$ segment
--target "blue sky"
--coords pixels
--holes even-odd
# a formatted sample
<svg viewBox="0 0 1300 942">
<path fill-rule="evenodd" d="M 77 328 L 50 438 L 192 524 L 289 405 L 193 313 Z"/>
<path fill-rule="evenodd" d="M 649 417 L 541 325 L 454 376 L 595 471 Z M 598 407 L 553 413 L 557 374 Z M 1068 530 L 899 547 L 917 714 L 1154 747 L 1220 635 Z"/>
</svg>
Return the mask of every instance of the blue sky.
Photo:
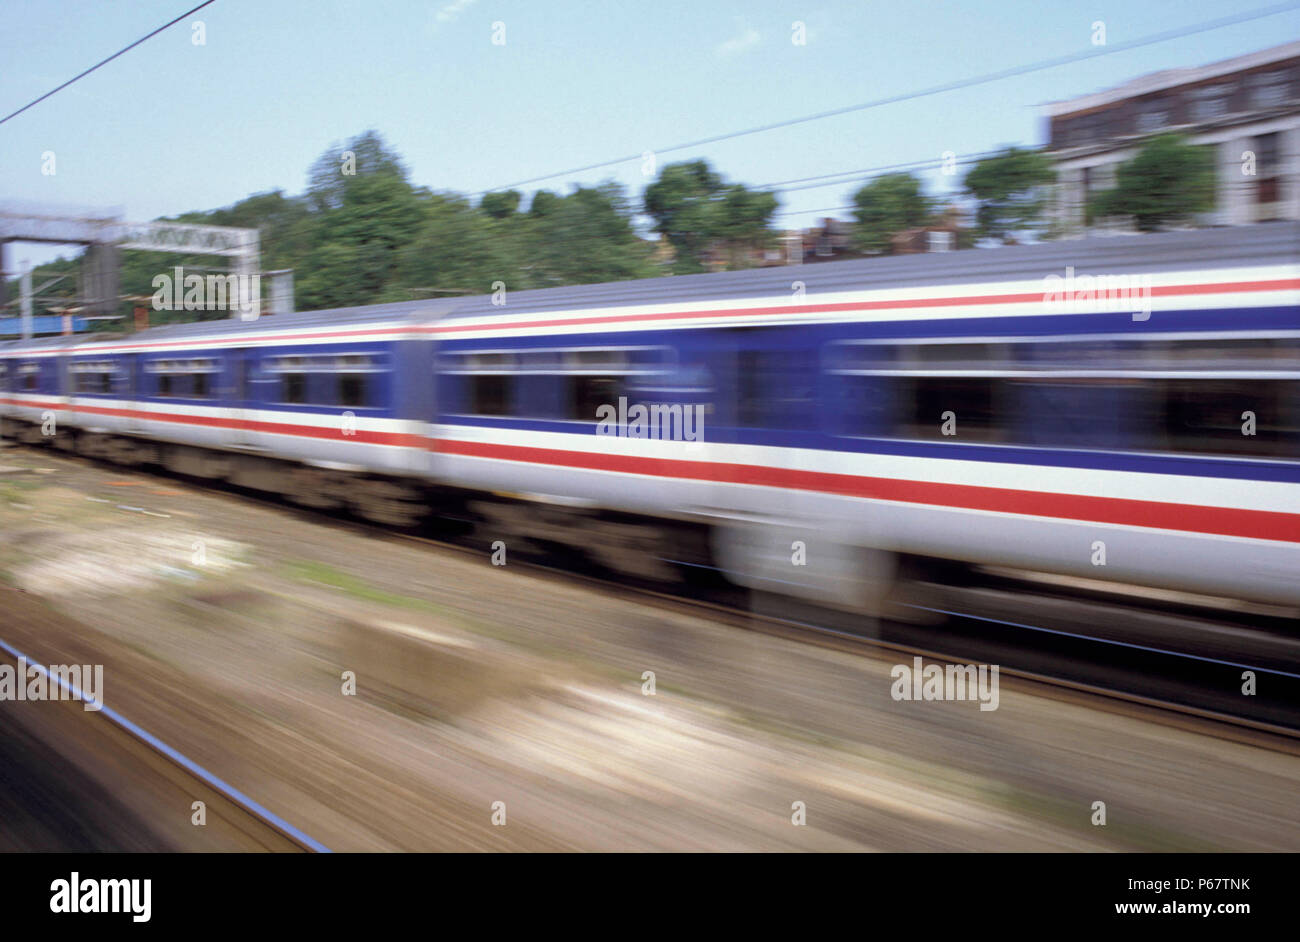
<svg viewBox="0 0 1300 942">
<path fill-rule="evenodd" d="M 1226 4 L 1218 0 L 974 0 L 970 1 L 662 0 L 655 2 L 597 2 L 593 0 L 221 0 L 0 127 L 0 198 L 121 208 L 133 220 L 224 206 L 260 190 L 303 191 L 311 162 L 331 144 L 373 127 L 402 155 L 416 184 L 471 193 L 562 169 L 895 94 L 1091 48 L 1092 24 L 1101 19 L 1111 44 L 1267 6 L 1267 0 Z M 662 162 L 706 156 L 728 178 L 755 185 L 1020 144 L 1042 143 L 1044 102 L 1084 94 L 1159 69 L 1204 64 L 1300 37 L 1300 10 L 1025 76 L 665 155 Z M 197 0 L 6 0 L 0 42 L 0 113 L 6 114 L 194 5 Z M 840 185 L 784 195 L 782 226 L 810 225 L 817 209 L 846 205 L 854 186 Z M 617 179 L 637 197 L 646 181 L 639 161 L 539 184 L 563 192 L 572 183 Z M 955 182 L 934 171 L 925 175 L 933 193 Z M 791 43 L 793 21 L 807 24 L 807 45 Z M 56 175 L 40 173 L 45 151 L 56 153 Z M 206 45 L 192 44 L 194 20 L 204 22 Z M 34 247 L 14 251 L 39 262 L 50 250 Z M 505 45 L 490 41 L 496 22 L 505 24 Z"/>
</svg>

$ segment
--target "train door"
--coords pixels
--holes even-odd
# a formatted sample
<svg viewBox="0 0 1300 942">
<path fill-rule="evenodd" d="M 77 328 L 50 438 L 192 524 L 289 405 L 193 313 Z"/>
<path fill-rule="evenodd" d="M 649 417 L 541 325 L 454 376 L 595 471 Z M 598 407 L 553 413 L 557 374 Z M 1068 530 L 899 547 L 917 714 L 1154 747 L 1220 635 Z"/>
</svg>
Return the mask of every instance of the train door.
<svg viewBox="0 0 1300 942">
<path fill-rule="evenodd" d="M 124 357 L 124 367 L 126 371 L 125 384 L 125 397 L 128 401 L 127 432 L 141 435 L 145 430 L 142 415 L 144 410 L 143 395 L 143 365 L 139 354 L 129 354 Z"/>
<path fill-rule="evenodd" d="M 234 349 L 231 354 L 233 371 L 232 414 L 234 423 L 232 441 L 234 447 L 245 450 L 261 448 L 263 444 L 257 431 L 255 407 L 259 399 L 255 379 L 258 368 L 255 351 L 251 349 Z"/>
</svg>

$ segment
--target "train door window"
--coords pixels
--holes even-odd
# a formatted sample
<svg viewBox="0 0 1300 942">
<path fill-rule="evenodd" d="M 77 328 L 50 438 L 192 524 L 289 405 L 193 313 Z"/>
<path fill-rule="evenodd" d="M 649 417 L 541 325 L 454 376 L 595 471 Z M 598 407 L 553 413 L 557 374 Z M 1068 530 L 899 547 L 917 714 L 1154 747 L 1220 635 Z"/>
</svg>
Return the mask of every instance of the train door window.
<svg viewBox="0 0 1300 942">
<path fill-rule="evenodd" d="M 743 349 L 737 358 L 737 421 L 741 427 L 792 430 L 812 429 L 815 417 L 816 371 L 813 351 L 804 349 L 784 350 L 765 350 Z"/>
<path fill-rule="evenodd" d="M 33 363 L 27 363 L 20 366 L 19 371 L 22 378 L 22 390 L 30 392 L 34 392 L 38 390 L 39 380 L 39 364 Z"/>
</svg>

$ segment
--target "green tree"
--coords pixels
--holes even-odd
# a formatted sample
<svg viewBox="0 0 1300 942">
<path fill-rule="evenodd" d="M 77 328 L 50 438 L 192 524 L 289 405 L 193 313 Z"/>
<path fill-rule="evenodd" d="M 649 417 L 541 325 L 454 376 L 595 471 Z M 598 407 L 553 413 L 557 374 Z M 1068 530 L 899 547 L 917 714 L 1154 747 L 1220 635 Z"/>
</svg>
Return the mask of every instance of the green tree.
<svg viewBox="0 0 1300 942">
<path fill-rule="evenodd" d="M 516 212 L 522 200 L 522 196 L 518 191 L 510 190 L 502 192 L 486 193 L 480 201 L 480 210 L 495 219 L 507 219 Z"/>
<path fill-rule="evenodd" d="M 314 162 L 310 170 L 307 197 L 313 210 L 321 213 L 343 206 L 344 194 L 354 180 L 374 175 L 388 175 L 407 180 L 407 173 L 398 155 L 389 149 L 379 134 L 373 130 L 369 130 L 341 145 L 332 145 Z"/>
<path fill-rule="evenodd" d="M 622 187 L 610 181 L 596 187 L 580 187 L 564 198 L 538 193 L 526 224 L 531 226 L 524 250 L 533 267 L 531 281 L 535 287 L 653 277 L 656 273 L 652 259 L 653 245 L 637 235 L 632 224 L 633 214 Z M 538 213 L 538 197 L 549 196 Z"/>
<path fill-rule="evenodd" d="M 891 237 L 899 232 L 924 225 L 931 214 L 932 206 L 930 199 L 923 194 L 920 180 L 908 173 L 894 173 L 877 177 L 859 189 L 854 195 L 856 224 L 854 228 L 854 242 L 860 250 L 869 254 L 889 254 L 892 250 Z"/>
<path fill-rule="evenodd" d="M 363 247 L 337 242 L 322 244 L 308 256 L 303 267 L 295 276 L 295 296 L 296 308 L 304 310 L 317 310 L 360 305 L 374 300 L 364 283 L 371 278 L 359 275 L 363 265 Z"/>
<path fill-rule="evenodd" d="M 644 211 L 654 220 L 654 228 L 671 244 L 676 254 L 672 269 L 679 274 L 706 270 L 707 254 L 720 245 L 729 256 L 730 267 L 743 267 L 747 262 L 745 249 L 764 245 L 774 237 L 769 224 L 779 202 L 774 193 L 751 190 L 740 184 L 728 184 L 702 160 L 665 165 L 656 181 L 646 188 L 643 198 Z"/>
<path fill-rule="evenodd" d="M 1096 194 L 1088 204 L 1088 218 L 1124 216 L 1132 218 L 1140 231 L 1156 231 L 1172 223 L 1186 221 L 1195 214 L 1212 210 L 1215 204 L 1216 175 L 1213 148 L 1191 145 L 1184 136 L 1170 133 L 1151 138 L 1132 159 L 1119 165 L 1116 171 L 1116 186 Z"/>
<path fill-rule="evenodd" d="M 548 215 L 555 210 L 561 198 L 549 190 L 540 190 L 534 194 L 530 204 L 529 214 L 534 217 L 540 217 Z"/>
<path fill-rule="evenodd" d="M 1008 146 L 999 154 L 979 161 L 967 174 L 964 181 L 966 192 L 977 200 L 976 224 L 980 236 L 1009 242 L 1017 232 L 1036 232 L 1044 229 L 1045 186 L 1055 181 L 1056 175 L 1050 158 L 1038 151 Z"/>
<path fill-rule="evenodd" d="M 311 248 L 302 261 L 307 270 L 295 289 L 299 307 L 304 309 L 372 303 L 388 293 L 398 272 L 401 251 L 412 241 L 424 220 L 423 205 L 429 194 L 412 186 L 398 156 L 387 149 L 379 135 L 372 131 L 351 139 L 345 146 L 328 149 L 314 164 L 307 197 L 314 221 L 308 230 Z M 346 281 L 315 269 L 319 265 L 352 265 L 350 276 Z"/>
<path fill-rule="evenodd" d="M 409 297 L 423 297 L 489 293 L 495 280 L 504 281 L 511 290 L 527 287 L 521 274 L 520 240 L 514 232 L 503 232 L 503 225 L 472 206 L 467 198 L 455 193 L 433 193 L 422 204 L 420 225 L 408 244 L 399 252 L 397 286 Z"/>
</svg>

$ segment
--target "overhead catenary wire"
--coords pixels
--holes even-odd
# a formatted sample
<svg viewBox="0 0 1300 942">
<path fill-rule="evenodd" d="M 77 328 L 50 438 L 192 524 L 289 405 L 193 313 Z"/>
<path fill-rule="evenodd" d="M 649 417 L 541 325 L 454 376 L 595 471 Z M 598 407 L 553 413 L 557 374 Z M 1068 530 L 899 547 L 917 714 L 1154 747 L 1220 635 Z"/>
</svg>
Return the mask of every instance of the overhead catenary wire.
<svg viewBox="0 0 1300 942">
<path fill-rule="evenodd" d="M 1151 45 L 1268 17 L 1300 8 L 1300 2 L 1287 2 L 1178 29 L 1164 31 L 1136 39 L 1097 47 L 1040 61 L 928 87 L 914 91 L 707 137 L 647 151 L 656 156 L 843 115 L 972 87 Z M 643 152 L 533 177 L 501 186 L 474 192 L 472 198 L 560 177 L 574 175 L 643 159 Z"/>
<path fill-rule="evenodd" d="M 157 28 L 58 86 L 11 113 L 0 119 L 0 125 L 17 116 L 92 73 L 98 69 L 155 36 L 214 2 L 217 0 L 204 0 L 206 1 Z"/>
</svg>

